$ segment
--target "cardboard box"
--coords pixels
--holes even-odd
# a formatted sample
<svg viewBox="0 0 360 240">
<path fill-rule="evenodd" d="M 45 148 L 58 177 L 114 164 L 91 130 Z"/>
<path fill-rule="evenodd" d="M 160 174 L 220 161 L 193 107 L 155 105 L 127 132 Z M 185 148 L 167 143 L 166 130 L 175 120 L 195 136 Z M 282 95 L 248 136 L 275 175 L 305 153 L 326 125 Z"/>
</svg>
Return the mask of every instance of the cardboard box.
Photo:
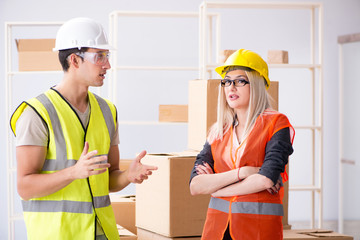
<svg viewBox="0 0 360 240">
<path fill-rule="evenodd" d="M 287 64 L 288 62 L 288 53 L 287 51 L 279 50 L 270 50 L 268 51 L 267 62 L 269 64 Z"/>
<path fill-rule="evenodd" d="M 201 151 L 206 141 L 207 135 L 210 128 L 217 120 L 217 109 L 218 93 L 219 89 L 220 79 L 211 79 L 207 80 L 193 80 L 189 82 L 189 86 L 188 125 L 188 148 L 197 151 Z M 279 83 L 271 80 L 270 86 L 268 92 L 272 100 L 271 101 L 272 107 L 276 110 L 278 110 L 278 99 Z"/>
<path fill-rule="evenodd" d="M 159 105 L 159 121 L 162 122 L 188 122 L 188 105 Z"/>
<path fill-rule="evenodd" d="M 127 196 L 117 195 L 111 194 L 110 197 L 111 204 L 113 209 L 116 221 L 117 224 L 123 227 L 134 234 L 138 233 L 137 232 L 137 229 L 135 225 L 135 215 L 136 217 L 135 210 L 135 203 L 136 201 L 134 196 Z"/>
<path fill-rule="evenodd" d="M 129 166 L 133 160 L 134 159 L 120 159 L 119 164 L 119 169 L 122 171 L 124 171 L 128 169 L 129 167 Z"/>
<path fill-rule="evenodd" d="M 225 62 L 230 55 L 237 51 L 238 50 L 224 50 L 220 51 L 219 55 L 219 59 L 220 63 L 225 63 Z"/>
<path fill-rule="evenodd" d="M 142 164 L 153 165 L 159 167 L 149 178 L 141 184 L 136 184 L 136 227 L 168 237 L 199 236 L 201 235 L 206 216 L 210 195 L 191 196 L 189 186 L 190 175 L 196 158 L 197 152 L 185 152 L 187 153 L 157 154 L 147 154 L 142 160 Z"/>
<path fill-rule="evenodd" d="M 16 43 L 18 52 L 19 71 L 57 71 L 62 70 L 61 64 L 58 59 L 58 52 L 53 52 L 52 50 L 55 46 L 55 39 L 16 39 Z"/>
<path fill-rule="evenodd" d="M 217 118 L 217 112 L 218 90 L 220 83 L 220 79 L 211 79 L 207 80 L 193 80 L 189 82 L 188 121 L 188 148 L 191 149 L 200 151 L 205 143 L 208 131 L 211 126 L 216 122 Z"/>
<path fill-rule="evenodd" d="M 272 81 L 271 80 L 269 89 L 267 91 L 269 95 L 270 99 L 270 103 L 273 109 L 277 111 L 278 111 L 278 104 L 279 86 L 279 82 L 277 81 Z"/>
<path fill-rule="evenodd" d="M 353 240 L 353 237 L 346 235 L 334 232 L 332 230 L 314 229 L 307 229 L 303 230 L 284 230 L 283 240 L 305 240 L 310 239 L 329 240 Z"/>
<path fill-rule="evenodd" d="M 117 227 L 119 234 L 121 240 L 136 240 L 137 238 L 137 236 L 129 231 L 125 228 L 117 224 Z"/>
<path fill-rule="evenodd" d="M 137 231 L 138 233 L 138 240 L 200 240 L 201 238 L 200 236 L 194 237 L 169 237 L 163 236 L 159 234 L 149 231 L 140 228 L 139 227 Z"/>
</svg>

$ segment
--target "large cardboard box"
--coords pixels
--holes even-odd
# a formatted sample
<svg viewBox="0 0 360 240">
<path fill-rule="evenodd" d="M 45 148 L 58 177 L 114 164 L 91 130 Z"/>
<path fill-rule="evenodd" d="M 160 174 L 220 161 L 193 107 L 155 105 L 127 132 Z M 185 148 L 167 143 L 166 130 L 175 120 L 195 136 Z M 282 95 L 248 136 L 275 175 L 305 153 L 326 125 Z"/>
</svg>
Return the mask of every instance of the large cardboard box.
<svg viewBox="0 0 360 240">
<path fill-rule="evenodd" d="M 188 113 L 188 148 L 191 149 L 200 151 L 205 143 L 208 131 L 211 126 L 216 122 L 217 118 L 217 110 L 218 90 L 220 83 L 220 79 L 210 79 L 208 80 L 193 80 L 189 82 L 189 90 Z"/>
<path fill-rule="evenodd" d="M 189 185 L 190 175 L 196 158 L 197 152 L 188 152 L 184 153 L 162 154 L 147 154 L 142 160 L 142 164 L 153 165 L 159 167 L 149 178 L 141 184 L 136 185 L 136 227 L 168 237 L 197 236 L 201 235 L 206 216 L 210 195 L 203 195 L 193 196 L 190 194 Z"/>
<path fill-rule="evenodd" d="M 138 236 L 137 234 L 138 240 L 200 240 L 201 238 L 201 236 L 191 237 L 167 237 L 156 233 L 139 228 L 138 227 L 137 233 L 138 231 Z"/>
<path fill-rule="evenodd" d="M 135 225 L 135 203 L 136 201 L 134 196 L 127 196 L 117 195 L 111 194 L 110 197 L 111 204 L 114 212 L 115 218 L 117 224 L 131 232 L 131 233 L 135 234 L 137 233 L 137 229 Z"/>
<path fill-rule="evenodd" d="M 188 120 L 188 105 L 159 105 L 159 121 L 162 122 L 187 122 Z"/>
<path fill-rule="evenodd" d="M 51 50 L 55 47 L 55 39 L 16 39 L 16 43 L 18 52 L 19 71 L 51 71 L 62 70 L 60 63 L 58 59 L 58 53 Z"/>
<path fill-rule="evenodd" d="M 317 240 L 315 239 L 324 240 L 353 240 L 353 237 L 351 236 L 346 235 L 334 232 L 332 230 L 314 229 L 306 229 L 302 230 L 296 229 L 298 230 L 284 230 L 283 240 L 305 240 L 312 239 Z"/>
<path fill-rule="evenodd" d="M 220 83 L 220 79 L 211 79 L 207 80 L 191 80 L 189 83 L 188 120 L 188 148 L 197 151 L 201 151 L 205 143 L 208 132 L 211 126 L 216 122 L 217 118 L 217 105 L 219 88 Z M 278 111 L 278 99 L 279 83 L 275 81 L 271 81 L 270 86 L 268 92 L 271 98 L 271 104 L 274 109 Z"/>
</svg>

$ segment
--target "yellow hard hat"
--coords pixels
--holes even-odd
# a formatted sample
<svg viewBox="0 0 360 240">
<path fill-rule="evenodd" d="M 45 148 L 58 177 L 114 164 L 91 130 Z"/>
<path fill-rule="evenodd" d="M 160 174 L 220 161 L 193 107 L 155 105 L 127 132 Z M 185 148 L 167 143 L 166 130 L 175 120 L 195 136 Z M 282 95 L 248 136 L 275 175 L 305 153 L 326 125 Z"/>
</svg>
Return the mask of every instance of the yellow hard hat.
<svg viewBox="0 0 360 240">
<path fill-rule="evenodd" d="M 228 58 L 225 62 L 223 66 L 220 66 L 214 69 L 223 79 L 227 73 L 223 70 L 227 67 L 232 66 L 240 66 L 247 67 L 256 71 L 265 79 L 267 84 L 266 89 L 268 89 L 270 85 L 270 81 L 268 75 L 268 66 L 266 62 L 256 53 L 252 51 L 244 49 L 239 49 L 231 55 Z"/>
</svg>

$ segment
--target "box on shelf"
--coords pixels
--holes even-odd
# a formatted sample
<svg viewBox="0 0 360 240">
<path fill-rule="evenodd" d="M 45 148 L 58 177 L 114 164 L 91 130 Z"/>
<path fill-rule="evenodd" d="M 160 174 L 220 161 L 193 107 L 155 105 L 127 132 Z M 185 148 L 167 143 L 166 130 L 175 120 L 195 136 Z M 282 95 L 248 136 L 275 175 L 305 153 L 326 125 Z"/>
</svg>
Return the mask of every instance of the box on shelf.
<svg viewBox="0 0 360 240">
<path fill-rule="evenodd" d="M 55 71 L 62 70 L 60 63 L 58 59 L 58 53 L 52 50 L 55 46 L 55 39 L 16 39 L 16 43 L 18 51 L 19 71 Z"/>
<path fill-rule="evenodd" d="M 211 79 L 207 80 L 192 80 L 189 82 L 188 121 L 188 148 L 194 150 L 201 151 L 205 143 L 208 132 L 211 126 L 216 122 L 217 118 L 217 112 L 218 90 L 220 82 L 220 79 Z M 276 110 L 278 110 L 278 95 L 279 83 L 275 81 L 271 81 L 270 86 L 268 92 L 272 100 L 271 101 L 272 107 Z"/>
<path fill-rule="evenodd" d="M 119 234 L 121 240 L 136 240 L 137 238 L 137 236 L 136 235 L 129 231 L 125 228 L 117 224 L 117 227 Z"/>
<path fill-rule="evenodd" d="M 297 230 L 284 230 L 283 240 L 306 240 L 310 239 L 317 240 L 315 239 L 324 240 L 353 240 L 353 237 L 351 236 L 346 235 L 334 232 L 332 230 L 314 229 L 309 229 L 301 230 L 295 229 Z"/>
<path fill-rule="evenodd" d="M 138 240 L 200 240 L 201 238 L 201 236 L 193 237 L 188 237 L 190 236 L 184 237 L 169 237 L 163 236 L 159 234 L 149 231 L 139 228 L 137 230 L 138 236 L 137 234 Z"/>
<path fill-rule="evenodd" d="M 159 121 L 162 122 L 188 122 L 188 105 L 159 105 Z"/>
<path fill-rule="evenodd" d="M 220 50 L 219 59 L 220 63 L 225 63 L 225 62 L 230 55 L 237 51 L 238 50 L 222 50 L 221 52 Z"/>
<path fill-rule="evenodd" d="M 279 50 L 270 50 L 268 51 L 267 62 L 269 64 L 288 64 L 288 53 L 287 51 Z"/>
<path fill-rule="evenodd" d="M 189 152 L 183 153 L 155 154 L 147 154 L 142 160 L 142 164 L 153 165 L 159 167 L 149 178 L 141 184 L 136 184 L 136 227 L 168 237 L 199 236 L 201 235 L 206 216 L 210 195 L 203 195 L 193 196 L 190 194 L 189 185 L 190 175 L 198 152 Z"/>
<path fill-rule="evenodd" d="M 117 224 L 126 229 L 136 235 L 137 231 L 135 224 L 135 205 L 136 199 L 135 201 L 135 196 L 127 196 L 111 194 L 110 197 L 111 204 L 113 209 L 116 221 Z"/>
</svg>

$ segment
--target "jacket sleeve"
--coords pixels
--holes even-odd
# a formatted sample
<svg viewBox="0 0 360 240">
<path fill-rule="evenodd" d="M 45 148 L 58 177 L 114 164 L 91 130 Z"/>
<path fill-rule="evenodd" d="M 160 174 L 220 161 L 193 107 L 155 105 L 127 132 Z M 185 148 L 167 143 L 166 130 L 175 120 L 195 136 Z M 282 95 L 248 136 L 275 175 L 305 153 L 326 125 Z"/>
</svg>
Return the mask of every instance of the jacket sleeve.
<svg viewBox="0 0 360 240">
<path fill-rule="evenodd" d="M 214 172 L 214 162 L 211 150 L 211 145 L 207 142 L 206 142 L 201 152 L 197 155 L 196 160 L 193 167 L 190 178 L 190 182 L 194 177 L 198 175 L 196 171 L 196 166 L 201 164 L 208 163 L 211 167 Z"/>
<path fill-rule="evenodd" d="M 275 133 L 267 144 L 265 151 L 265 158 L 263 164 L 260 169 L 259 174 L 263 175 L 272 180 L 275 185 L 279 178 L 281 173 L 285 171 L 285 167 L 288 162 L 288 158 L 293 152 L 290 136 L 290 132 L 289 128 L 284 128 Z"/>
</svg>

